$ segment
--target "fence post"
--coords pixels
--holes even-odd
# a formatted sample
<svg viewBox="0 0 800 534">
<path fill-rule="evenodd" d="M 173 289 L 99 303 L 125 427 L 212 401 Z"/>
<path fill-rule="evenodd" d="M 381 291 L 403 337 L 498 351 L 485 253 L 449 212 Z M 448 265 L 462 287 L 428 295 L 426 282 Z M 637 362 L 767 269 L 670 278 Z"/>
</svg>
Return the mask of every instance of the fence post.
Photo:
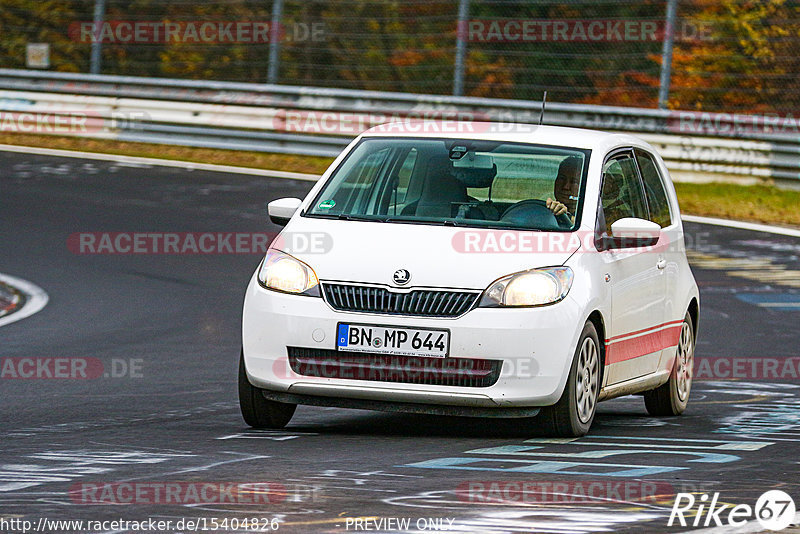
<svg viewBox="0 0 800 534">
<path fill-rule="evenodd" d="M 464 88 L 464 66 L 466 54 L 467 40 L 468 37 L 467 30 L 469 7 L 469 0 L 459 0 L 456 49 L 454 70 L 453 91 L 453 96 L 462 96 Z"/>
<path fill-rule="evenodd" d="M 267 82 L 274 85 L 278 81 L 280 44 L 280 29 L 282 17 L 283 5 L 283 0 L 273 0 L 272 16 L 270 30 L 270 37 Z"/>
<path fill-rule="evenodd" d="M 102 43 L 101 39 L 102 33 L 102 26 L 104 22 L 105 14 L 105 0 L 95 0 L 92 31 L 92 40 L 90 58 L 90 74 L 99 74 L 101 70 L 101 61 Z"/>
<path fill-rule="evenodd" d="M 671 75 L 671 68 L 674 38 L 674 34 L 677 6 L 677 0 L 668 0 L 667 5 L 666 20 L 662 53 L 662 62 L 660 78 L 660 84 L 658 100 L 658 108 L 665 109 L 668 101 Z"/>
</svg>

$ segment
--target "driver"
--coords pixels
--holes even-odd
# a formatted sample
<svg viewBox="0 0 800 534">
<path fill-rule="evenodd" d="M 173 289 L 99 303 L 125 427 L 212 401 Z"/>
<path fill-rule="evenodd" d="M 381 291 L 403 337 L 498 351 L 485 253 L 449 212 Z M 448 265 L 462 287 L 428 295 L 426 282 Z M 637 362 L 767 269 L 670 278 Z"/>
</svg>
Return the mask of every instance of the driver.
<svg viewBox="0 0 800 534">
<path fill-rule="evenodd" d="M 573 220 L 575 214 L 579 192 L 581 163 L 581 158 L 574 156 L 570 156 L 560 163 L 554 185 L 554 195 L 555 199 L 548 197 L 546 201 L 546 206 L 552 211 L 555 216 L 566 214 Z"/>
</svg>

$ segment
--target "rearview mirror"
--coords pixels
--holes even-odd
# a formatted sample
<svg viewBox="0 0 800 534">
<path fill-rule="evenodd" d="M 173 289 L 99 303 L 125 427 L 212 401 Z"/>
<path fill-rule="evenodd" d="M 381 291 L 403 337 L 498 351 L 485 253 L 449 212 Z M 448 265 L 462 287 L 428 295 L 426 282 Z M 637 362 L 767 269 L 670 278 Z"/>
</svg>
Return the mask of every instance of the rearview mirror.
<svg viewBox="0 0 800 534">
<path fill-rule="evenodd" d="M 282 226 L 286 225 L 302 203 L 302 200 L 297 198 L 283 198 L 269 202 L 267 208 L 268 214 L 271 221 L 275 224 Z"/>
<path fill-rule="evenodd" d="M 659 239 L 661 231 L 661 227 L 656 223 L 644 219 L 627 217 L 617 220 L 611 226 L 611 236 L 613 240 L 615 248 L 643 247 L 655 245 Z"/>
<path fill-rule="evenodd" d="M 492 169 L 494 166 L 494 158 L 488 154 L 477 154 L 473 151 L 469 151 L 459 159 L 453 159 L 453 166 L 456 168 L 483 169 Z"/>
</svg>

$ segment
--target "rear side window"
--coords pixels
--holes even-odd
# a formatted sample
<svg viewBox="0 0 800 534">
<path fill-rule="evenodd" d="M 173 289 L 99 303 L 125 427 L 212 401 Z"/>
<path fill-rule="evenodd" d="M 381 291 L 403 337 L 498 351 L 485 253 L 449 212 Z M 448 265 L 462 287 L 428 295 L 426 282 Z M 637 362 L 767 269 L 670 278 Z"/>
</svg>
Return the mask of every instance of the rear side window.
<svg viewBox="0 0 800 534">
<path fill-rule="evenodd" d="M 619 219 L 629 217 L 647 219 L 647 208 L 632 152 L 626 152 L 608 160 L 604 165 L 602 194 L 601 201 L 607 231 L 610 230 L 611 225 Z"/>
<path fill-rule="evenodd" d="M 646 152 L 636 149 L 635 154 L 641 172 L 650 213 L 650 220 L 660 225 L 662 228 L 670 226 L 672 222 L 670 212 L 669 204 L 665 189 L 658 169 L 652 156 Z"/>
</svg>

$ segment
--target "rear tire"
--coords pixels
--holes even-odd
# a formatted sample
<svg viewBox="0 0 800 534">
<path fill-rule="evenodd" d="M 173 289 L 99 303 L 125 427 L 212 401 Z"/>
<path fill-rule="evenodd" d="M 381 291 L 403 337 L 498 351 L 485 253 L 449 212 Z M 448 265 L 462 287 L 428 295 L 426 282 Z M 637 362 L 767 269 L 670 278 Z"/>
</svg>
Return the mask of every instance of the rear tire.
<svg viewBox="0 0 800 534">
<path fill-rule="evenodd" d="M 691 388 L 695 346 L 693 323 L 691 316 L 687 313 L 682 324 L 680 337 L 672 372 L 668 381 L 661 386 L 653 390 L 644 392 L 644 398 L 646 409 L 651 416 L 676 416 L 682 414 L 687 407 Z"/>
<path fill-rule="evenodd" d="M 274 429 L 280 429 L 285 427 L 291 419 L 296 409 L 296 404 L 282 403 L 266 399 L 263 395 L 261 389 L 254 387 L 247 378 L 242 351 L 240 358 L 238 386 L 240 408 L 244 421 L 253 428 Z"/>
<path fill-rule="evenodd" d="M 569 374 L 568 379 L 561 397 L 555 405 L 543 408 L 538 419 L 545 425 L 546 429 L 555 435 L 563 437 L 579 437 L 584 435 L 589 431 L 595 415 L 600 382 L 600 345 L 596 329 L 593 323 L 587 322 L 584 327 L 578 343 Z"/>
</svg>

